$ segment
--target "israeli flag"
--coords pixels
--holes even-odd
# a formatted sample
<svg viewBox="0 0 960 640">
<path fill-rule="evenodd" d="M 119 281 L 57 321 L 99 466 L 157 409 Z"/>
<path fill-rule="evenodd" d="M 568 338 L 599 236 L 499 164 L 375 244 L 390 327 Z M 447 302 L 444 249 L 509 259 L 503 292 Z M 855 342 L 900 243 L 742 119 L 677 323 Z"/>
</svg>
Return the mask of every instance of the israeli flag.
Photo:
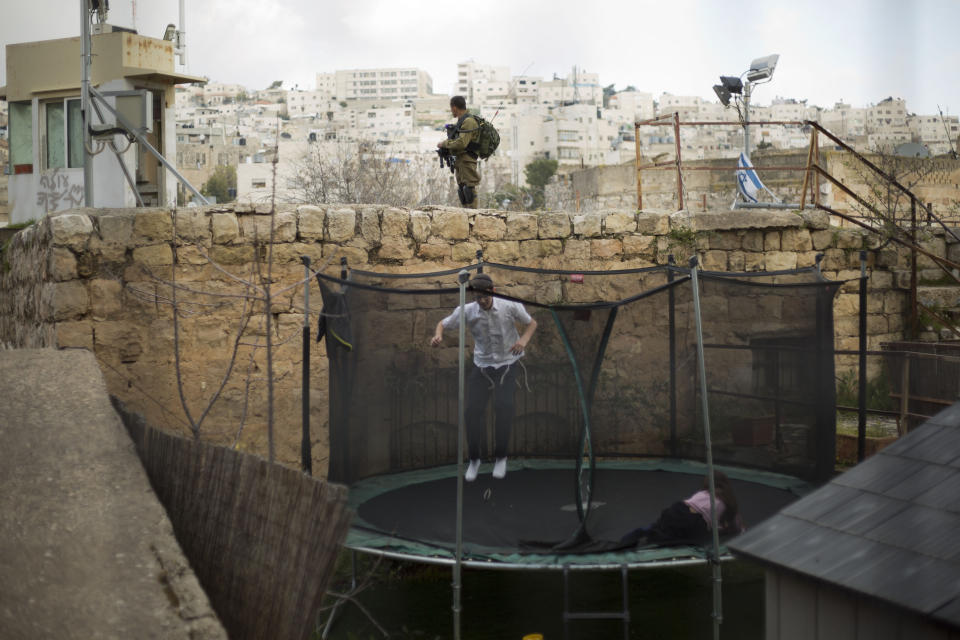
<svg viewBox="0 0 960 640">
<path fill-rule="evenodd" d="M 737 184 L 738 191 L 745 201 L 752 203 L 757 203 L 760 190 L 767 190 L 760 180 L 748 157 L 741 151 L 738 161 L 738 168 L 736 172 Z"/>
</svg>

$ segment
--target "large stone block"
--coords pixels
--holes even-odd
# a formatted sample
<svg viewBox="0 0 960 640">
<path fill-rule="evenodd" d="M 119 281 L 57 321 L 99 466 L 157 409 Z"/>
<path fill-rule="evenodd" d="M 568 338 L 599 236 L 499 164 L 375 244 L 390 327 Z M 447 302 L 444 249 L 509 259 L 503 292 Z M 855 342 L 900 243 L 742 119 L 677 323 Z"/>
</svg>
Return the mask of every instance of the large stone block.
<svg viewBox="0 0 960 640">
<path fill-rule="evenodd" d="M 92 351 L 94 346 L 92 325 L 89 321 L 84 320 L 76 321 L 58 322 L 55 326 L 55 331 L 56 347 L 61 349 L 72 348 L 78 348 L 87 349 Z"/>
<path fill-rule="evenodd" d="M 343 242 L 352 238 L 355 234 L 356 220 L 356 213 L 353 209 L 345 208 L 331 210 L 327 212 L 327 234 L 326 239 L 335 242 Z"/>
<path fill-rule="evenodd" d="M 763 251 L 764 235 L 763 231 L 753 230 L 747 230 L 744 234 L 741 240 L 741 246 L 743 250 L 748 251 L 759 252 Z"/>
<path fill-rule="evenodd" d="M 110 318 L 120 313 L 122 309 L 122 298 L 123 286 L 119 280 L 103 279 L 92 279 L 89 284 L 89 291 L 91 306 L 91 314 L 94 319 L 101 320 Z"/>
<path fill-rule="evenodd" d="M 282 211 L 273 215 L 271 220 L 271 215 L 245 215 L 239 217 L 242 234 L 247 241 L 269 242 L 271 237 L 271 223 L 273 227 L 273 242 L 292 242 L 296 240 L 297 226 L 296 212 L 290 211 Z"/>
<path fill-rule="evenodd" d="M 813 249 L 818 251 L 822 251 L 829 248 L 835 248 L 834 244 L 837 236 L 835 231 L 831 230 L 818 230 L 811 233 L 811 241 Z"/>
<path fill-rule="evenodd" d="M 210 255 L 211 260 L 221 266 L 240 265 L 244 265 L 252 261 L 255 255 L 254 249 L 251 245 L 229 246 L 218 246 L 216 245 L 211 248 Z"/>
<path fill-rule="evenodd" d="M 476 252 L 482 248 L 480 244 L 472 242 L 457 242 L 452 247 L 451 256 L 453 261 L 459 263 L 473 263 L 476 257 Z"/>
<path fill-rule="evenodd" d="M 129 214 L 125 215 L 117 215 L 106 214 L 99 216 L 98 221 L 101 241 L 106 245 L 125 248 L 131 245 L 133 230 L 134 216 Z"/>
<path fill-rule="evenodd" d="M 382 259 L 403 260 L 412 258 L 414 254 L 414 246 L 411 240 L 404 237 L 384 237 L 378 252 L 378 256 Z"/>
<path fill-rule="evenodd" d="M 408 237 L 409 233 L 410 212 L 406 210 L 394 208 L 388 208 L 383 211 L 382 216 L 382 238 L 399 238 Z"/>
<path fill-rule="evenodd" d="M 440 210 L 434 212 L 433 218 L 432 233 L 434 236 L 448 240 L 463 240 L 468 238 L 470 233 L 470 227 L 467 213 L 462 211 L 450 211 Z"/>
<path fill-rule="evenodd" d="M 240 237 L 240 232 L 239 223 L 235 214 L 231 213 L 214 213 L 211 220 L 212 240 L 214 244 L 231 244 L 237 242 Z"/>
<path fill-rule="evenodd" d="M 568 238 L 563 243 L 563 255 L 566 260 L 588 260 L 590 257 L 590 241 Z"/>
<path fill-rule="evenodd" d="M 399 238 L 400 234 L 386 232 L 387 224 L 384 219 L 384 229 L 381 233 L 381 212 L 375 208 L 365 207 L 360 210 L 358 215 L 360 220 L 360 236 L 365 242 L 367 247 L 379 245 L 382 238 Z"/>
<path fill-rule="evenodd" d="M 799 252 L 812 250 L 813 246 L 810 231 L 807 229 L 787 229 L 783 231 L 781 238 L 781 250 Z"/>
<path fill-rule="evenodd" d="M 842 249 L 860 249 L 863 245 L 865 233 L 859 230 L 851 229 L 841 229 L 836 231 L 836 247 Z"/>
<path fill-rule="evenodd" d="M 490 261 L 508 263 L 517 260 L 520 256 L 519 242 L 514 240 L 502 241 L 488 242 L 484 251 L 484 255 L 485 259 Z"/>
<path fill-rule="evenodd" d="M 48 259 L 47 270 L 50 277 L 56 281 L 62 281 L 75 279 L 78 275 L 77 262 L 75 255 L 71 250 L 63 247 L 53 247 L 50 251 Z"/>
<path fill-rule="evenodd" d="M 133 250 L 133 262 L 149 266 L 163 266 L 173 264 L 171 247 L 166 244 L 160 244 L 156 245 L 140 247 Z"/>
<path fill-rule="evenodd" d="M 633 256 L 640 255 L 652 257 L 655 252 L 655 236 L 649 235 L 633 235 L 624 236 L 622 240 L 622 249 L 624 256 Z"/>
<path fill-rule="evenodd" d="M 323 229 L 326 216 L 326 210 L 320 207 L 304 205 L 297 208 L 298 231 L 300 240 L 323 240 Z"/>
<path fill-rule="evenodd" d="M 741 272 L 745 271 L 745 253 L 741 251 L 732 251 L 727 254 L 727 267 L 730 272 Z"/>
<path fill-rule="evenodd" d="M 525 260 L 535 260 L 550 256 L 554 256 L 561 255 L 563 251 L 563 245 L 562 241 L 555 239 L 550 240 L 526 240 L 519 242 L 519 247 L 520 257 Z"/>
<path fill-rule="evenodd" d="M 728 255 L 726 251 L 718 250 L 708 250 L 710 251 L 703 252 L 701 256 L 703 268 L 708 271 L 727 271 L 728 267 L 727 260 Z"/>
<path fill-rule="evenodd" d="M 62 213 L 50 215 L 50 225 L 53 245 L 70 248 L 79 251 L 86 248 L 93 232 L 93 224 L 88 215 L 80 213 Z"/>
<path fill-rule="evenodd" d="M 780 251 L 781 247 L 781 233 L 778 231 L 769 231 L 764 233 L 764 251 Z"/>
<path fill-rule="evenodd" d="M 504 220 L 495 215 L 489 215 L 477 214 L 474 221 L 474 236 L 479 239 L 484 240 L 501 240 L 505 238 L 506 232 L 506 224 Z"/>
<path fill-rule="evenodd" d="M 359 268 L 368 265 L 369 261 L 369 257 L 368 253 L 365 249 L 354 247 L 331 244 L 323 244 L 323 258 L 326 259 L 332 256 L 334 261 L 330 264 L 339 264 L 339 258 L 346 258 L 348 266 L 355 268 Z"/>
<path fill-rule="evenodd" d="M 803 268 L 813 266 L 815 265 L 818 252 L 814 251 L 808 251 L 806 252 L 801 252 L 797 254 L 797 268 Z"/>
<path fill-rule="evenodd" d="M 668 213 L 639 212 L 636 217 L 637 225 L 637 232 L 646 235 L 666 235 L 670 229 L 670 218 Z"/>
<path fill-rule="evenodd" d="M 562 239 L 570 236 L 572 226 L 569 214 L 562 212 L 546 212 L 539 215 L 538 224 L 538 235 L 541 239 L 552 238 L 558 238 Z"/>
<path fill-rule="evenodd" d="M 132 363 L 138 361 L 143 352 L 143 346 L 141 336 L 138 327 L 129 323 L 114 321 L 94 322 L 95 347 L 96 353 L 105 355 L 108 360 L 115 360 L 126 363 Z"/>
<path fill-rule="evenodd" d="M 637 230 L 637 223 L 636 214 L 632 213 L 613 212 L 607 214 L 604 218 L 604 232 L 607 234 L 632 233 Z"/>
<path fill-rule="evenodd" d="M 590 240 L 590 256 L 595 259 L 609 259 L 621 256 L 623 249 L 622 243 L 619 239 L 606 238 L 604 239 L 596 239 Z"/>
<path fill-rule="evenodd" d="M 135 246 L 140 246 L 156 244 L 160 242 L 168 242 L 172 239 L 173 231 L 172 216 L 169 210 L 152 209 L 146 209 L 137 212 L 134 220 L 133 235 L 132 241 Z"/>
<path fill-rule="evenodd" d="M 417 252 L 420 257 L 426 260 L 445 260 L 451 258 L 451 246 L 445 243 L 441 244 L 427 243 L 421 243 Z"/>
<path fill-rule="evenodd" d="M 48 284 L 44 286 L 44 293 L 48 300 L 50 312 L 54 321 L 74 320 L 82 317 L 87 314 L 90 308 L 90 298 L 84 282 L 77 280 L 65 282 Z"/>
<path fill-rule="evenodd" d="M 506 237 L 513 240 L 523 240 L 536 238 L 538 234 L 538 218 L 536 215 L 527 213 L 508 213 L 506 219 Z"/>
<path fill-rule="evenodd" d="M 174 210 L 173 214 L 175 218 L 177 235 L 179 240 L 183 242 L 194 243 L 209 244 L 210 238 L 210 215 L 205 210 L 197 208 L 182 208 Z"/>
<path fill-rule="evenodd" d="M 603 219 L 598 213 L 586 213 L 573 216 L 573 231 L 575 235 L 586 237 L 596 237 L 602 235 L 602 227 Z"/>
<path fill-rule="evenodd" d="M 420 211 L 410 211 L 410 217 L 411 235 L 414 240 L 421 243 L 426 241 L 429 237 L 431 233 L 431 218 L 426 212 Z"/>
<path fill-rule="evenodd" d="M 714 232 L 704 235 L 703 237 L 707 244 L 707 248 L 714 250 L 721 250 L 728 251 L 741 249 L 742 245 L 742 241 L 741 232 L 732 231 L 730 232 Z"/>
<path fill-rule="evenodd" d="M 764 259 L 765 271 L 775 271 L 795 269 L 797 266 L 797 253 L 782 251 L 770 251 L 765 254 Z"/>
</svg>

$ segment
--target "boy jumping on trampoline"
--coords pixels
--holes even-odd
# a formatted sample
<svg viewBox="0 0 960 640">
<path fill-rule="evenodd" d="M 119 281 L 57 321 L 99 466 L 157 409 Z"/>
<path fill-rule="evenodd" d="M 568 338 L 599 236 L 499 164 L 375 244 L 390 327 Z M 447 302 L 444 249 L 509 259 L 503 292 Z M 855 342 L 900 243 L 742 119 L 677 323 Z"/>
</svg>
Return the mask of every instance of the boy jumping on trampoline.
<svg viewBox="0 0 960 640">
<path fill-rule="evenodd" d="M 517 367 L 513 366 L 524 355 L 524 351 L 538 324 L 527 312 L 522 304 L 492 296 L 494 285 L 489 275 L 479 272 L 468 283 L 475 294 L 475 301 L 466 305 L 464 311 L 466 324 L 475 342 L 473 364 L 466 385 L 466 404 L 465 413 L 468 447 L 470 461 L 464 477 L 468 483 L 476 479 L 481 461 L 480 454 L 487 404 L 492 390 L 494 395 L 495 427 L 495 463 L 492 475 L 498 479 L 505 477 L 507 460 L 506 451 L 514 414 L 514 397 Z M 458 328 L 460 313 L 458 308 L 437 324 L 431 343 L 435 347 L 442 343 L 444 330 Z M 518 331 L 517 325 L 525 327 L 521 336 Z"/>
</svg>

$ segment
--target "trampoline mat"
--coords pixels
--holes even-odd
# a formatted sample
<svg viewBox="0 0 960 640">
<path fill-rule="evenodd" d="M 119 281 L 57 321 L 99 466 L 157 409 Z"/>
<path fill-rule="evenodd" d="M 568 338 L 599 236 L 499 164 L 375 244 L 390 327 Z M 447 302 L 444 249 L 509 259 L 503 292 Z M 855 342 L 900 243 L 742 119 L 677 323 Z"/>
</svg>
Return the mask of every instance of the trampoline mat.
<svg viewBox="0 0 960 640">
<path fill-rule="evenodd" d="M 526 542 L 562 542 L 578 529 L 574 471 L 569 463 L 526 461 L 511 461 L 506 479 L 492 479 L 490 463 L 483 465 L 476 481 L 464 484 L 462 530 L 464 557 L 513 563 L 544 562 L 544 554 L 529 551 Z M 418 556 L 449 556 L 455 548 L 457 480 L 454 466 L 366 479 L 351 487 L 351 501 L 358 514 L 346 545 L 387 550 Z M 632 529 L 652 523 L 663 509 L 701 489 L 705 471 L 703 464 L 671 460 L 642 460 L 599 464 L 594 477 L 593 501 L 587 528 L 591 540 L 615 542 Z M 748 528 L 771 516 L 811 488 L 807 483 L 792 477 L 763 472 L 722 467 L 731 480 L 745 524 Z M 673 557 L 703 556 L 703 550 L 689 547 L 629 550 L 630 562 L 643 562 L 645 558 L 659 561 Z M 566 554 L 564 562 L 591 563 L 599 559 Z"/>
</svg>

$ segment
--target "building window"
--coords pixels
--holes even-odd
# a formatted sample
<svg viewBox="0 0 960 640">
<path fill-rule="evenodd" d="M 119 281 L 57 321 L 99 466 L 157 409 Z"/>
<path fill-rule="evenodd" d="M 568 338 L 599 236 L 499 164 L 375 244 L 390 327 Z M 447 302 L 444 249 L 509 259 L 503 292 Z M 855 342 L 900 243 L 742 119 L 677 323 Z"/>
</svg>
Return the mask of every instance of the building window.
<svg viewBox="0 0 960 640">
<path fill-rule="evenodd" d="M 266 180 L 262 179 L 254 178 L 251 182 L 251 186 L 255 189 L 259 189 L 266 188 Z"/>
<path fill-rule="evenodd" d="M 31 173 L 33 161 L 32 118 L 32 106 L 30 101 L 24 102 L 13 102 L 9 104 L 9 129 L 10 151 L 10 163 L 14 173 Z"/>
</svg>

